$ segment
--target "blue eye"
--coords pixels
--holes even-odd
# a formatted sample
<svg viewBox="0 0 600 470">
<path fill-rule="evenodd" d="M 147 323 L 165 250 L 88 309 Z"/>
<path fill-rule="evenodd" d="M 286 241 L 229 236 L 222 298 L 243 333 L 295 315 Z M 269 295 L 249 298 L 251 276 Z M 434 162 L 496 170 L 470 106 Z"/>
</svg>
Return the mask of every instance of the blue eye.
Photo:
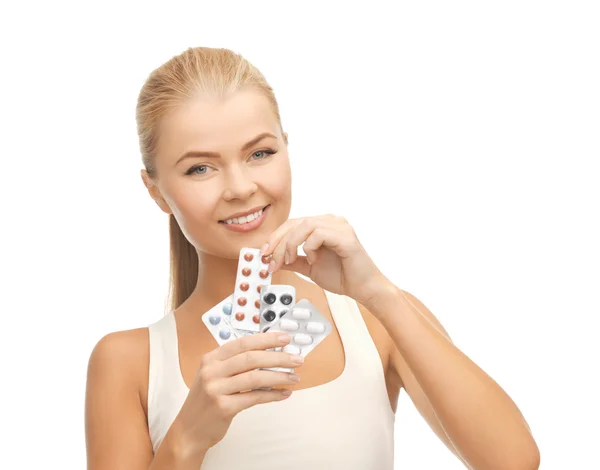
<svg viewBox="0 0 600 470">
<path fill-rule="evenodd" d="M 209 165 L 196 165 L 191 167 L 186 171 L 185 175 L 204 175 L 208 173 Z M 265 160 L 269 156 L 277 153 L 275 150 L 267 149 L 265 150 L 257 151 L 252 154 L 251 158 L 255 161 Z M 264 154 L 263 157 L 259 155 Z"/>
<path fill-rule="evenodd" d="M 260 151 L 254 152 L 252 155 L 252 157 L 256 156 L 258 154 L 264 154 L 271 155 L 276 153 L 275 151 L 271 150 L 262 150 Z M 264 157 L 260 158 L 253 158 L 256 160 L 261 160 L 267 158 L 265 155 Z"/>
<path fill-rule="evenodd" d="M 192 174 L 201 175 L 206 174 L 207 165 L 195 165 L 197 166 L 193 166 L 189 169 L 187 171 L 185 174 L 188 175 Z M 197 172 L 195 171 L 202 168 L 206 169 L 202 172 Z"/>
</svg>

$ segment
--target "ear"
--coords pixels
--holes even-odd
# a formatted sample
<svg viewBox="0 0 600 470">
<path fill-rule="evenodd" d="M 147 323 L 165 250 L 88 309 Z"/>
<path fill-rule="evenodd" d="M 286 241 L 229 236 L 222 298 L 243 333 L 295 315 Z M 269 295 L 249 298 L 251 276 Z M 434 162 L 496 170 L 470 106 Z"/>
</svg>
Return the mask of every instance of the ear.
<svg viewBox="0 0 600 470">
<path fill-rule="evenodd" d="M 149 193 L 152 198 L 163 212 L 167 214 L 173 214 L 169 206 L 163 197 L 155 181 L 153 180 L 145 169 L 141 169 L 141 178 Z"/>
</svg>

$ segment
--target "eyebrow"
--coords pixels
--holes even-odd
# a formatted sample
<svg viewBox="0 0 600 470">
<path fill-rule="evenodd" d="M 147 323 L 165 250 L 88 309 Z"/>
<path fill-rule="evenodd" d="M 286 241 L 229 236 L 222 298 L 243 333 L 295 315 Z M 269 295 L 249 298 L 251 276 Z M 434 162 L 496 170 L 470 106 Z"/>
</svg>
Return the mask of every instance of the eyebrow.
<svg viewBox="0 0 600 470">
<path fill-rule="evenodd" d="M 175 165 L 177 165 L 183 160 L 187 158 L 196 158 L 200 157 L 209 158 L 220 158 L 220 154 L 216 152 L 200 151 L 188 151 L 178 159 Z M 263 139 L 267 137 L 278 138 L 270 132 L 265 132 L 258 135 L 254 138 L 246 143 L 240 148 L 242 152 L 247 150 L 258 143 Z"/>
</svg>

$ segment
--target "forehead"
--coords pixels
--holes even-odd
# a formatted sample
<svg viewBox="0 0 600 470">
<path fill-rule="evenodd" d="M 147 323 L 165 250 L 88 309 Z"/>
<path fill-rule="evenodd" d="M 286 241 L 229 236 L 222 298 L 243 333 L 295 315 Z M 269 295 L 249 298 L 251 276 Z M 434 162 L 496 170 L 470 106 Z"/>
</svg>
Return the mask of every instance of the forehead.
<svg viewBox="0 0 600 470">
<path fill-rule="evenodd" d="M 159 130 L 160 134 L 158 152 L 168 158 L 176 158 L 188 150 L 211 151 L 238 151 L 242 145 L 260 133 L 269 131 L 278 136 L 276 118 L 267 98 L 255 91 L 241 91 L 235 93 L 223 100 L 200 98 L 193 98 L 174 109 L 162 119 Z"/>
</svg>

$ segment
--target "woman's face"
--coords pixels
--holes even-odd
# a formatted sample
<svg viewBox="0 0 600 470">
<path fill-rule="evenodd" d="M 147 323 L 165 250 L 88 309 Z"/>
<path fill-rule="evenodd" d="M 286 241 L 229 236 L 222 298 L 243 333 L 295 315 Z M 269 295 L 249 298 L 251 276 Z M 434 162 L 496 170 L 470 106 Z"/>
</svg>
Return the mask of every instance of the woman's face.
<svg viewBox="0 0 600 470">
<path fill-rule="evenodd" d="M 268 101 L 258 91 L 239 91 L 225 101 L 214 101 L 195 99 L 174 110 L 161 121 L 156 164 L 158 178 L 157 187 L 152 186 L 144 169 L 142 177 L 152 196 L 164 212 L 173 214 L 187 239 L 199 250 L 220 257 L 237 259 L 241 247 L 261 247 L 272 232 L 289 217 L 291 206 L 291 172 L 287 150 L 287 134 L 282 134 Z M 255 220 L 246 225 L 244 219 L 230 220 L 239 213 L 255 213 L 267 206 L 266 210 Z"/>
</svg>

